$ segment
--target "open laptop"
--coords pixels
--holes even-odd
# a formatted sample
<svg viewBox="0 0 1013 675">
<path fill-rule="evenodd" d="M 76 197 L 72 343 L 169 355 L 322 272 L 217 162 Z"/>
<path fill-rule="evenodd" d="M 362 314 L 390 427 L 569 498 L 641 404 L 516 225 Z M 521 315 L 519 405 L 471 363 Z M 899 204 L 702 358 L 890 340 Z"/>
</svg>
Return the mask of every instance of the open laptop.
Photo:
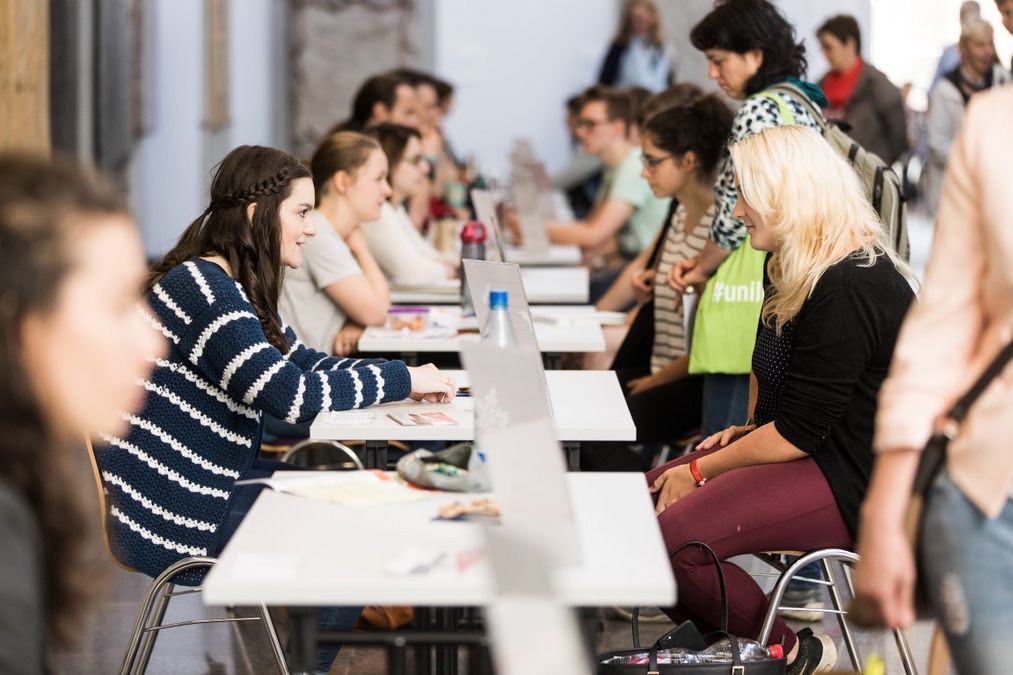
<svg viewBox="0 0 1013 675">
<path fill-rule="evenodd" d="M 464 268 L 467 290 L 472 301 L 479 327 L 484 326 L 489 313 L 488 300 L 490 290 L 504 290 L 508 292 L 508 313 L 517 343 L 519 349 L 535 355 L 539 373 L 538 381 L 541 385 L 551 418 L 552 409 L 536 334 L 529 306 L 527 302 L 519 266 L 513 263 L 503 263 L 487 261 L 464 260 Z"/>
<path fill-rule="evenodd" d="M 476 217 L 487 229 L 492 245 L 486 247 L 486 256 L 487 260 L 502 262 L 506 261 L 504 250 L 503 233 L 497 216 L 495 199 L 492 191 L 475 188 L 469 192 L 475 209 Z"/>
<path fill-rule="evenodd" d="M 502 675 L 531 675 L 535 673 L 566 673 L 570 675 L 592 675 L 593 669 L 574 611 L 564 606 L 553 585 L 552 568 L 538 541 L 531 541 L 509 527 L 483 527 L 483 536 L 496 590 L 495 597 L 485 611 L 492 641 L 496 672 Z"/>
<path fill-rule="evenodd" d="M 476 412 L 476 436 L 479 449 L 485 454 L 493 490 L 500 505 L 502 526 L 537 544 L 552 566 L 568 566 L 578 564 L 582 558 L 582 548 L 567 484 L 564 457 L 554 430 L 547 389 L 536 384 L 545 381 L 540 359 L 527 350 L 507 350 L 483 343 L 467 343 L 461 345 L 461 357 L 470 377 Z"/>
<path fill-rule="evenodd" d="M 538 352 L 538 345 L 519 267 L 517 264 L 500 262 L 465 259 L 463 263 L 466 289 L 470 296 L 480 328 L 484 326 L 489 312 L 488 302 L 490 290 L 504 290 L 508 292 L 508 312 L 517 342 L 519 348 Z"/>
<path fill-rule="evenodd" d="M 533 253 L 547 253 L 551 244 L 546 231 L 546 221 L 555 218 L 555 196 L 544 166 L 541 162 L 533 161 L 517 167 L 513 175 L 512 191 L 523 235 L 523 250 Z"/>
</svg>

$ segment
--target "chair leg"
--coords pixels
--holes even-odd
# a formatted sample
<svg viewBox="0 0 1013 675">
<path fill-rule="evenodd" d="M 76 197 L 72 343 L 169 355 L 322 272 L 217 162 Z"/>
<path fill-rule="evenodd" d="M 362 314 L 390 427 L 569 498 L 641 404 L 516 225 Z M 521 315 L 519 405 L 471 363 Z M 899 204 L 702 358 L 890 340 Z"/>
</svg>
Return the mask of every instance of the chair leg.
<svg viewBox="0 0 1013 675">
<path fill-rule="evenodd" d="M 136 671 L 138 675 L 143 675 L 146 671 L 156 640 L 160 632 L 157 628 L 161 626 L 174 588 L 174 584 L 165 584 L 155 605 L 152 619 L 143 635 L 137 660 Z"/>
<path fill-rule="evenodd" d="M 274 624 L 268 609 L 265 605 L 260 605 L 258 608 L 265 631 L 267 633 L 270 646 L 275 660 L 276 666 L 280 675 L 289 675 L 289 670 L 286 661 L 286 657 L 282 647 Z"/>
<path fill-rule="evenodd" d="M 862 659 L 850 625 L 846 618 L 846 606 L 843 601 L 829 560 L 823 559 L 821 563 L 824 575 L 829 583 L 828 587 L 833 607 L 838 612 L 837 616 L 839 625 L 854 669 L 860 672 L 863 668 Z"/>
<path fill-rule="evenodd" d="M 142 646 L 142 640 L 145 645 L 154 641 L 155 634 L 145 631 L 150 626 L 149 622 L 154 612 L 158 615 L 154 622 L 155 626 L 160 624 L 170 597 L 161 592 L 165 588 L 165 584 L 156 581 L 149 586 L 141 605 L 121 666 L 120 675 L 130 675 L 135 672 L 135 664 Z M 143 673 L 143 669 L 136 672 Z M 147 653 L 150 657 L 150 648 Z"/>
</svg>

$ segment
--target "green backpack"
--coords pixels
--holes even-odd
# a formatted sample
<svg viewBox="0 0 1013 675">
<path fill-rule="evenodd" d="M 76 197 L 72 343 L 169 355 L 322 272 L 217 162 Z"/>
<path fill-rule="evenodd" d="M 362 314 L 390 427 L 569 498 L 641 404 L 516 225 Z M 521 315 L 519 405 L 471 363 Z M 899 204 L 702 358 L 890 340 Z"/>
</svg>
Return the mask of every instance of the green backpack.
<svg viewBox="0 0 1013 675">
<path fill-rule="evenodd" d="M 820 110 L 799 87 L 783 81 L 756 95 L 772 100 L 777 104 L 783 125 L 796 124 L 794 114 L 781 96 L 777 96 L 774 92 L 787 96 L 802 105 L 819 125 L 823 136 L 839 155 L 847 160 L 857 173 L 866 193 L 867 198 L 881 219 L 883 227 L 896 252 L 907 262 L 910 255 L 906 218 L 907 212 L 906 200 L 900 178 L 880 157 L 864 149 L 837 126 L 828 122 Z"/>
</svg>

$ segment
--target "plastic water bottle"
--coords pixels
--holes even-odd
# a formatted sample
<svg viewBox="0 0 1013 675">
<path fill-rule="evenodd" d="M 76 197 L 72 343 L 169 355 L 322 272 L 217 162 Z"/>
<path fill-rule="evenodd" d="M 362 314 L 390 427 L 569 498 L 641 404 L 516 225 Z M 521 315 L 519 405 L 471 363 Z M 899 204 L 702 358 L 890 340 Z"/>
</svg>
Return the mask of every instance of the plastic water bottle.
<svg viewBox="0 0 1013 675">
<path fill-rule="evenodd" d="M 517 348 L 516 338 L 508 314 L 508 292 L 503 290 L 491 290 L 489 296 L 489 313 L 481 332 L 481 340 L 501 348 Z"/>
<path fill-rule="evenodd" d="M 783 657 L 783 647 L 779 645 L 773 645 L 768 648 L 754 641 L 740 638 L 737 641 L 741 662 L 761 661 L 769 659 L 779 659 Z M 733 659 L 731 643 L 729 639 L 723 639 L 711 645 L 705 650 L 699 652 L 700 656 L 707 657 L 712 660 L 704 662 L 723 663 L 731 663 Z"/>
<path fill-rule="evenodd" d="M 461 257 L 462 263 L 460 271 L 461 284 L 460 291 L 462 311 L 464 315 L 474 315 L 474 310 L 470 296 L 468 292 L 463 261 L 466 259 L 485 260 L 485 242 L 487 236 L 485 226 L 478 221 L 467 222 L 461 232 Z"/>
</svg>

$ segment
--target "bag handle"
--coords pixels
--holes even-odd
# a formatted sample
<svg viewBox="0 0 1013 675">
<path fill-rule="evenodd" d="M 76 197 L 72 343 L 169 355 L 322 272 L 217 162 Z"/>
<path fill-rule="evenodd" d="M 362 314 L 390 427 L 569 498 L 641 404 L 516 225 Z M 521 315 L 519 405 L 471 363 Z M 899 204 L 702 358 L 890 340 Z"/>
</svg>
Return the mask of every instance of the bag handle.
<svg viewBox="0 0 1013 675">
<path fill-rule="evenodd" d="M 721 594 L 722 616 L 720 626 L 720 633 L 728 634 L 729 605 L 724 574 L 720 559 L 712 549 L 705 542 L 698 540 L 692 540 L 684 543 L 670 554 L 670 559 L 687 547 L 696 545 L 706 551 L 715 563 L 718 575 Z M 639 607 L 633 607 L 632 627 L 634 647 L 639 649 L 641 647 L 639 633 Z M 678 630 L 678 626 L 659 638 L 654 645 L 654 649 L 665 648 L 666 644 Z"/>
<path fill-rule="evenodd" d="M 1013 342 L 1010 342 L 1002 349 L 969 389 L 951 408 L 946 417 L 946 421 L 953 421 L 958 427 L 966 417 L 971 407 L 990 385 L 993 380 L 1001 374 L 1013 356 Z"/>
<path fill-rule="evenodd" d="M 999 353 L 965 393 L 956 402 L 947 413 L 936 421 L 933 433 L 922 452 L 912 487 L 912 494 L 922 499 L 926 497 L 945 461 L 946 449 L 948 445 L 959 433 L 962 423 L 973 405 L 989 386 L 993 380 L 1001 374 L 1013 356 L 1013 342 L 1009 342 Z M 918 513 L 920 509 L 916 507 L 915 511 L 908 513 L 912 523 L 919 519 Z"/>
</svg>

